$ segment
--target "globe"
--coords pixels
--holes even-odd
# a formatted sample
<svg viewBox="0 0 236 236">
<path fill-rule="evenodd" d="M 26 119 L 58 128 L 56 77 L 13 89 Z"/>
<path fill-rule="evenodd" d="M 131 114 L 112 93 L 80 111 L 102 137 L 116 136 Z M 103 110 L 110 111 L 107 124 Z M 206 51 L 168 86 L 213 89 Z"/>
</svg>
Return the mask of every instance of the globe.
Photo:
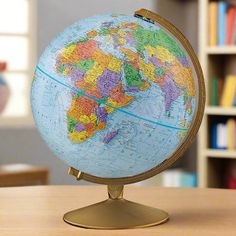
<svg viewBox="0 0 236 236">
<path fill-rule="evenodd" d="M 106 14 L 95 16 L 80 20 L 67 28 L 52 41 L 42 55 L 36 68 L 32 86 L 32 92 L 31 99 L 33 115 L 37 126 L 43 138 L 54 153 L 68 165 L 90 176 L 92 180 L 127 179 L 134 182 L 131 178 L 139 177 L 143 179 L 159 172 L 172 163 L 180 156 L 198 129 L 203 108 L 203 86 L 201 70 L 195 55 L 191 47 L 184 37 L 172 26 L 161 19 L 157 22 L 139 15 Z"/>
</svg>

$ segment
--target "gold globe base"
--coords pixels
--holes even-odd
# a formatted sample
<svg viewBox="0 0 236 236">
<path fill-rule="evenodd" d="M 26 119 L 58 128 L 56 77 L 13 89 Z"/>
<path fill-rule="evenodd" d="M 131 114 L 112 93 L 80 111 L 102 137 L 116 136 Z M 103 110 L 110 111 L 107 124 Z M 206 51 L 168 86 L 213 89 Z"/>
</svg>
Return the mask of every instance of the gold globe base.
<svg viewBox="0 0 236 236">
<path fill-rule="evenodd" d="M 72 225 L 86 228 L 97 229 L 120 229 L 135 228 L 139 228 L 157 225 L 163 223 L 167 221 L 169 217 L 168 213 L 164 211 L 154 208 L 140 204 L 123 199 L 123 186 L 119 185 L 112 186 L 108 186 L 109 199 L 92 205 L 68 212 L 63 217 L 64 221 Z"/>
</svg>

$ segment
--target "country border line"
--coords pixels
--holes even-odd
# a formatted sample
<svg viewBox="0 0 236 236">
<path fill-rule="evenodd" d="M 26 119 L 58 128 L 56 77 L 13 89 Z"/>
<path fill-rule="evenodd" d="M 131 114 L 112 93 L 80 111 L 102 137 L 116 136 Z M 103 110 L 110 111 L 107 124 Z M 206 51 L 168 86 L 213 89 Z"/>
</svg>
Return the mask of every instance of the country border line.
<svg viewBox="0 0 236 236">
<path fill-rule="evenodd" d="M 164 127 L 178 130 L 183 131 L 187 131 L 187 129 L 185 128 L 181 128 L 169 125 L 164 124 L 159 122 L 153 121 L 137 115 L 124 110 L 120 108 L 117 108 L 98 99 L 92 96 L 85 93 L 81 90 L 73 87 L 67 84 L 65 84 L 53 77 L 46 72 L 38 66 L 36 66 L 36 70 L 40 71 L 41 73 L 45 75 L 52 80 L 71 90 L 84 96 L 99 103 L 114 109 L 128 115 L 144 121 L 160 126 Z"/>
</svg>

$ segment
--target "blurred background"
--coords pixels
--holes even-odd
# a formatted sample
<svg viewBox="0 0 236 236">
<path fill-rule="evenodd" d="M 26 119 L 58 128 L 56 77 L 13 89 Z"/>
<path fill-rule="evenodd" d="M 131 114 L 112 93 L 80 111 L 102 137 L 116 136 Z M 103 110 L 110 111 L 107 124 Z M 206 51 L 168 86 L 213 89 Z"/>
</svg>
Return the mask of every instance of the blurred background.
<svg viewBox="0 0 236 236">
<path fill-rule="evenodd" d="M 33 121 L 30 108 L 30 88 L 34 69 L 39 57 L 45 48 L 54 37 L 66 27 L 79 19 L 93 15 L 113 12 L 131 14 L 136 10 L 142 8 L 150 9 L 172 22 L 186 37 L 190 42 L 198 55 L 205 75 L 207 90 L 207 104 L 202 126 L 198 138 L 199 142 L 194 141 L 185 154 L 172 168 L 155 177 L 138 184 L 141 185 L 157 185 L 179 187 L 204 187 L 235 188 L 236 156 L 235 145 L 235 122 L 236 110 L 234 106 L 236 63 L 235 59 L 236 51 L 235 42 L 236 38 L 235 11 L 234 0 L 229 2 L 202 0 L 70 0 L 0 0 L 0 135 L 0 186 L 9 186 L 43 184 L 79 184 L 74 178 L 67 175 L 67 166 L 55 157 L 38 134 Z"/>
</svg>

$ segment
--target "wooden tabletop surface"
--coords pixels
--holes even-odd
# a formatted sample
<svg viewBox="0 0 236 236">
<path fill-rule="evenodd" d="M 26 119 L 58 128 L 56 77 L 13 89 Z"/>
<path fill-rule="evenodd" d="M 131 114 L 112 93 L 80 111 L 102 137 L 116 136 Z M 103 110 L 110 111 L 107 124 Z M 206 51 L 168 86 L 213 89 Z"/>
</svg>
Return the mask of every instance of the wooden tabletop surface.
<svg viewBox="0 0 236 236">
<path fill-rule="evenodd" d="M 129 186 L 125 186 L 125 198 L 134 201 L 147 205 L 160 208 L 166 211 L 170 214 L 170 220 L 166 223 L 158 226 L 141 229 L 117 230 L 95 230 L 79 228 L 66 224 L 62 219 L 63 214 L 68 211 L 101 201 L 106 198 L 106 186 L 91 186 L 87 187 L 69 186 L 40 186 L 36 187 L 22 187 L 0 188 L 0 236 L 36 236 L 40 235 L 53 236 L 75 236 L 107 235 L 111 236 L 115 235 L 124 236 L 140 235 L 144 236 L 148 235 L 159 236 L 157 235 L 185 236 L 198 235 L 202 236 L 209 235 L 236 235 L 236 190 L 204 189 L 182 189 L 150 187 L 145 188 Z"/>
</svg>

